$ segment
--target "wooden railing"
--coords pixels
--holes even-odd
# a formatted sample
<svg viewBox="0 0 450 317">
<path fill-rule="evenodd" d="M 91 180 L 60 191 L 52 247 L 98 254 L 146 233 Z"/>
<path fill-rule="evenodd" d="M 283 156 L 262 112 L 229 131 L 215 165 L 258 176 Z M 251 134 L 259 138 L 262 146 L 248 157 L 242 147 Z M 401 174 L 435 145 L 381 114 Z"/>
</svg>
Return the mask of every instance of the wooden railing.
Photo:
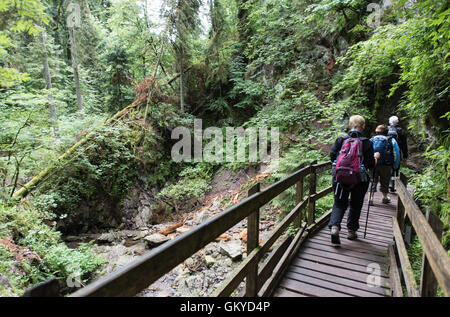
<svg viewBox="0 0 450 317">
<path fill-rule="evenodd" d="M 72 297 L 91 296 L 134 296 L 211 242 L 241 221 L 248 217 L 247 232 L 247 256 L 229 279 L 214 292 L 213 296 L 229 296 L 245 278 L 246 282 L 245 296 L 268 296 L 276 283 L 276 279 L 285 268 L 288 259 L 310 232 L 325 224 L 330 214 L 329 211 L 315 222 L 315 202 L 319 199 L 332 192 L 331 186 L 316 193 L 317 174 L 332 167 L 330 162 L 311 165 L 299 169 L 287 177 L 261 191 L 258 183 L 249 190 L 249 197 L 172 240 L 144 255 L 135 261 L 71 294 Z M 259 244 L 259 209 L 283 192 L 296 184 L 296 206 L 277 226 L 266 240 Z M 259 262 L 274 244 L 286 231 L 291 224 L 295 224 L 300 228 L 304 217 L 306 221 L 295 237 L 288 237 L 273 250 L 259 269 Z M 304 199 L 304 180 L 309 174 L 309 195 Z M 307 209 L 307 213 L 302 212 Z"/>
<path fill-rule="evenodd" d="M 398 197 L 397 217 L 393 217 L 393 222 L 394 244 L 389 247 L 389 253 L 391 264 L 391 270 L 390 275 L 393 292 L 393 296 L 399 297 L 403 296 L 402 275 L 408 297 L 429 297 L 436 296 L 438 284 L 446 296 L 450 296 L 450 258 L 441 243 L 442 224 L 438 218 L 433 213 L 429 211 L 424 215 L 407 190 L 406 176 L 402 175 L 396 181 L 396 185 Z M 416 234 L 423 249 L 422 266 L 420 286 L 416 281 L 408 256 L 405 240 L 410 243 L 414 234 Z"/>
</svg>

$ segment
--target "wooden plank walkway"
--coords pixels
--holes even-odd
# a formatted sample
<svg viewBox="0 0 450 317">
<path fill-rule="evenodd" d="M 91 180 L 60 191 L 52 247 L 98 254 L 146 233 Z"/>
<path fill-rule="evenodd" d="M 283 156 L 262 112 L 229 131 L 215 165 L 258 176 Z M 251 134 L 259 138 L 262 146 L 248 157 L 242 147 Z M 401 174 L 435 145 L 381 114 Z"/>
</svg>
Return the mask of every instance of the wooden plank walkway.
<svg viewBox="0 0 450 317">
<path fill-rule="evenodd" d="M 342 229 L 340 235 L 341 245 L 337 247 L 332 245 L 329 230 L 327 226 L 323 228 L 309 238 L 304 243 L 290 264 L 273 295 L 277 297 L 302 297 L 306 296 L 321 297 L 348 297 L 352 296 L 365 297 L 372 297 L 389 296 L 390 292 L 389 281 L 389 259 L 387 255 L 388 245 L 393 241 L 392 216 L 396 215 L 397 196 L 390 193 L 391 203 L 387 205 L 381 203 L 381 192 L 376 192 L 374 200 L 374 206 L 370 206 L 369 220 L 366 238 L 363 238 L 367 211 L 367 195 L 365 200 L 360 219 L 360 227 L 357 240 L 351 241 L 346 238 L 347 231 L 346 224 L 348 209 L 342 223 Z M 380 267 L 380 286 L 375 286 L 369 281 L 374 281 L 371 268 Z"/>
</svg>

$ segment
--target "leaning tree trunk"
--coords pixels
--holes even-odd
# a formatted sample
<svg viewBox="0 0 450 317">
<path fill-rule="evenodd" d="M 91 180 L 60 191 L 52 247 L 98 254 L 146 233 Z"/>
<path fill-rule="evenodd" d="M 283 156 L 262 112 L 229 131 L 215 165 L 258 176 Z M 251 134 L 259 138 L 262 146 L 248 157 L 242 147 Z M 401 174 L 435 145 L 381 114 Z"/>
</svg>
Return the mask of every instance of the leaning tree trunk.
<svg viewBox="0 0 450 317">
<path fill-rule="evenodd" d="M 139 106 L 139 103 L 132 103 L 132 104 L 123 109 L 118 112 L 104 123 L 99 126 L 94 128 L 88 135 L 79 141 L 67 150 L 55 160 L 46 168 L 33 178 L 26 184 L 12 195 L 12 199 L 17 199 L 24 198 L 30 191 L 41 183 L 49 175 L 56 170 L 59 164 L 67 159 L 78 150 L 81 146 L 85 144 L 89 141 L 96 135 L 98 130 L 104 125 L 112 124 L 114 122 L 118 120 L 126 114 L 131 109 Z M 180 75 L 177 75 L 171 79 L 167 85 L 177 79 Z M 152 90 L 150 93 L 150 95 L 155 88 L 154 84 Z M 190 70 L 189 68 L 184 71 Z"/>
<path fill-rule="evenodd" d="M 78 65 L 76 49 L 76 42 L 74 30 L 73 28 L 69 27 L 69 36 L 71 47 L 72 66 L 73 66 L 74 79 L 76 91 L 78 110 L 83 110 L 83 106 L 81 92 L 79 76 L 78 69 Z"/>
</svg>

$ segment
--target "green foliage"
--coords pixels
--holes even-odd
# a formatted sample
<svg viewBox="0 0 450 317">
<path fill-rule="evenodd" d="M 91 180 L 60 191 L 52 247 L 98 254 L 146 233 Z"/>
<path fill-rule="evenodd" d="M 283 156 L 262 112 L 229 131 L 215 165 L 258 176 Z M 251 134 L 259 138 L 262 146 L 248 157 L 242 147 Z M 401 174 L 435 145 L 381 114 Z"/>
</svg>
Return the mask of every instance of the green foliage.
<svg viewBox="0 0 450 317">
<path fill-rule="evenodd" d="M 424 121 L 433 124 L 432 130 L 445 129 L 449 122 L 441 117 L 447 112 L 446 105 L 448 105 L 449 70 L 447 60 L 449 47 L 448 6 L 444 1 L 425 1 L 416 5 L 411 9 L 413 17 L 397 25 L 390 24 L 377 28 L 371 38 L 353 45 L 349 50 L 345 58 L 341 59 L 342 64 L 348 66 L 344 76 L 338 80 L 332 90 L 331 95 L 340 97 L 346 95 L 344 99 L 347 108 L 369 109 L 374 110 L 376 104 L 391 103 L 390 99 L 399 94 L 404 96 L 398 108 L 404 110 L 412 120 L 412 126 L 417 125 L 422 126 Z"/>
<path fill-rule="evenodd" d="M 210 164 L 202 163 L 191 165 L 187 165 L 179 174 L 180 178 L 173 183 L 167 185 L 159 192 L 157 196 L 176 209 L 182 204 L 193 198 L 198 198 L 204 195 L 204 193 L 211 189 L 209 182 L 212 176 L 213 167 Z"/>
<path fill-rule="evenodd" d="M 429 164 L 422 173 L 413 177 L 412 182 L 415 185 L 416 189 L 414 193 L 416 199 L 420 200 L 424 205 L 435 213 L 441 220 L 444 224 L 442 242 L 447 251 L 450 247 L 450 203 L 448 197 L 450 185 L 449 181 L 450 169 L 450 157 L 449 142 L 450 138 L 447 136 L 441 147 L 429 151 L 424 154 Z"/>
<path fill-rule="evenodd" d="M 245 125 L 247 127 L 253 126 L 260 127 L 278 127 L 281 132 L 301 131 L 306 134 L 311 129 L 310 122 L 320 117 L 320 113 L 322 112 L 322 106 L 318 99 L 310 92 L 297 92 L 284 88 L 281 84 L 275 88 L 281 92 L 276 95 L 276 100 L 273 105 L 265 107 L 258 112 L 256 116 L 250 119 Z"/>
<path fill-rule="evenodd" d="M 14 254 L 0 244 L 0 270 L 6 272 L 13 286 L 12 294 L 18 294 L 26 287 L 53 275 L 64 278 L 75 272 L 73 267 L 79 267 L 85 279 L 102 262 L 93 258 L 88 244 L 72 251 L 60 243 L 59 233 L 46 224 L 57 225 L 60 230 L 80 231 L 114 226 L 121 220 L 114 212 L 133 182 L 145 177 L 150 185 L 162 189 L 158 197 L 176 209 L 187 208 L 211 188 L 209 182 L 218 168 L 241 169 L 257 163 L 243 162 L 174 164 L 170 157 L 170 131 L 177 126 L 192 127 L 193 117 L 201 117 L 210 126 L 256 128 L 279 127 L 281 134 L 280 162 L 267 183 L 285 177 L 301 164 L 328 160 L 328 154 L 317 149 L 330 144 L 343 129 L 347 118 L 354 114 L 362 114 L 370 125 L 394 113 L 408 120 L 410 130 L 417 143 L 429 144 L 425 157 L 425 167 L 421 175 L 409 170 L 409 176 L 416 188 L 416 197 L 425 207 L 437 212 L 445 225 L 443 243 L 449 249 L 449 151 L 448 134 L 450 13 L 448 1 L 428 0 L 417 2 L 410 8 L 403 8 L 406 0 L 399 1 L 394 8 L 383 10 L 380 27 L 369 27 L 367 19 L 375 16 L 367 10 L 369 2 L 360 0 L 325 0 L 303 1 L 273 0 L 256 1 L 208 0 L 211 28 L 202 33 L 200 26 L 201 1 L 165 0 L 161 12 L 163 26 L 155 24 L 144 4 L 152 1 L 119 0 L 115 1 L 76 1 L 82 6 L 82 24 L 75 30 L 84 112 L 77 112 L 68 29 L 65 21 L 67 13 L 63 1 L 0 0 L 0 123 L 0 196 L 5 199 L 17 188 L 116 111 L 133 101 L 132 87 L 147 89 L 138 83 L 156 72 L 159 102 L 150 103 L 145 124 L 141 109 L 124 115 L 125 123 L 100 129 L 92 141 L 84 145 L 69 160 L 62 162 L 34 193 L 31 201 L 37 209 L 1 206 L 0 238 L 10 238 L 18 245 L 29 248 L 38 254 L 42 262 L 17 261 Z M 295 189 L 292 188 L 272 201 L 287 213 L 293 208 Z M 330 209 L 334 198 L 330 195 L 316 202 L 317 217 Z M 48 109 L 49 102 L 56 106 L 60 138 L 56 138 Z M 44 58 L 48 60 L 53 88 L 47 91 L 42 64 Z M 317 179 L 318 191 L 330 185 L 330 174 L 326 173 Z M 185 114 L 179 111 L 180 88 L 182 84 L 187 103 Z M 186 70 L 181 79 L 164 85 L 182 69 Z M 10 294 L 11 290 L 2 287 L 0 294 Z M 15 267 L 20 274 L 10 273 L 9 267 Z M 249 143 L 247 138 L 244 149 L 248 155 Z M 37 36 L 42 30 L 46 37 Z"/>
<path fill-rule="evenodd" d="M 231 67 L 230 74 L 230 82 L 233 83 L 233 89 L 229 93 L 229 97 L 233 100 L 240 100 L 233 105 L 237 108 L 250 109 L 257 108 L 261 102 L 262 97 L 265 91 L 265 89 L 263 85 L 257 82 L 249 80 L 245 80 L 246 70 L 246 64 L 243 59 L 243 57 L 237 56 L 232 62 L 230 66 Z"/>
<path fill-rule="evenodd" d="M 101 222 L 102 214 L 94 213 L 83 214 L 83 209 L 79 206 L 85 202 L 89 202 L 97 200 L 106 200 L 105 204 L 110 207 L 124 196 L 136 177 L 136 168 L 138 163 L 131 144 L 131 131 L 126 125 L 119 125 L 115 127 L 104 127 L 98 130 L 93 140 L 80 148 L 77 155 L 68 161 L 62 162 L 57 169 L 58 173 L 52 174 L 47 180 L 44 185 L 38 188 L 39 195 L 34 201 L 41 211 L 50 211 L 63 218 L 70 216 L 65 221 L 71 230 L 86 230 L 85 226 L 106 226 Z"/>
<path fill-rule="evenodd" d="M 2 22 L 0 26 L 0 87 L 10 87 L 16 84 L 31 79 L 26 73 L 22 73 L 17 69 L 17 65 L 10 67 L 16 63 L 8 51 L 14 47 L 16 38 L 13 33 L 25 33 L 34 36 L 38 35 L 42 30 L 39 24 L 43 23 L 47 24 L 49 20 L 45 12 L 45 7 L 43 1 L 39 0 L 2 0 L 0 3 L 0 15 Z"/>
<path fill-rule="evenodd" d="M 307 144 L 301 143 L 292 146 L 279 161 L 278 170 L 273 173 L 270 178 L 273 181 L 287 177 L 289 175 L 301 165 L 306 166 L 314 162 L 322 162 L 328 159 L 325 153 L 315 150 Z M 296 191 L 295 187 L 291 187 L 291 188 L 282 193 L 273 200 L 273 204 L 277 205 L 286 213 L 290 212 L 295 206 L 296 196 Z M 331 183 L 331 176 L 324 176 L 319 178 L 318 177 L 317 189 L 319 190 L 329 186 Z M 304 198 L 308 195 L 308 178 L 304 178 L 304 183 Z M 322 213 L 322 203 L 321 201 L 320 210 Z M 323 204 L 327 205 L 327 201 Z"/>
<path fill-rule="evenodd" d="M 110 112 L 116 112 L 132 102 L 131 77 L 129 71 L 129 57 L 124 49 L 120 47 L 114 47 L 104 54 L 105 63 L 107 66 L 106 71 L 109 75 L 107 89 L 109 90 L 107 100 Z"/>
<path fill-rule="evenodd" d="M 199 178 L 191 179 L 183 178 L 175 184 L 167 186 L 162 190 L 158 194 L 159 197 L 163 197 L 169 200 L 176 201 L 184 201 L 194 197 L 201 197 L 205 192 L 211 188 L 208 184 L 207 180 Z"/>
<path fill-rule="evenodd" d="M 106 260 L 95 255 L 92 250 L 92 243 L 88 243 L 80 244 L 77 249 L 70 249 L 63 243 L 50 247 L 48 251 L 44 256 L 44 260 L 47 264 L 52 275 L 54 275 L 66 279 L 71 275 L 78 275 L 85 284 L 88 280 L 89 274 L 96 271 L 100 266 L 107 263 Z"/>
<path fill-rule="evenodd" d="M 0 294 L 7 296 L 20 296 L 26 288 L 53 277 L 64 280 L 71 274 L 76 273 L 85 281 L 96 271 L 98 267 L 105 263 L 105 260 L 93 254 L 90 244 L 83 244 L 75 249 L 68 248 L 60 239 L 60 234 L 50 225 L 50 215 L 29 207 L 19 206 L 12 207 L 0 202 L 0 239 L 10 239 L 15 246 L 13 251 L 4 244 L 0 243 L 0 273 L 7 277 L 12 288 L 0 288 Z M 21 255 L 23 259 L 17 256 Z"/>
</svg>

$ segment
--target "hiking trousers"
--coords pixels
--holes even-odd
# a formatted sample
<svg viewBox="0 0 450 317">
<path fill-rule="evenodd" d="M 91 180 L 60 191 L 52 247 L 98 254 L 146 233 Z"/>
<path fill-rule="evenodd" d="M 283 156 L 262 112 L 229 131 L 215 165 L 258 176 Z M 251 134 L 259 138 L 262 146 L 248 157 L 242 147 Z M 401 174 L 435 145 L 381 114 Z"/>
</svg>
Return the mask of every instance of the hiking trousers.
<svg viewBox="0 0 450 317">
<path fill-rule="evenodd" d="M 379 181 L 380 184 L 380 191 L 385 194 L 387 194 L 389 190 L 389 186 L 392 174 L 392 166 L 382 165 L 377 165 L 375 172 L 374 179 L 371 190 L 376 193 L 376 188 Z"/>
<path fill-rule="evenodd" d="M 345 213 L 345 212 L 349 206 L 349 213 L 347 219 L 347 228 L 356 232 L 359 228 L 359 222 L 361 211 L 363 204 L 365 195 L 369 187 L 369 182 L 361 183 L 357 185 L 350 189 L 346 188 L 339 184 L 333 181 L 334 199 L 334 203 L 331 214 L 330 220 L 328 225 L 330 229 L 333 226 L 338 226 L 341 230 L 341 223 Z"/>
</svg>

